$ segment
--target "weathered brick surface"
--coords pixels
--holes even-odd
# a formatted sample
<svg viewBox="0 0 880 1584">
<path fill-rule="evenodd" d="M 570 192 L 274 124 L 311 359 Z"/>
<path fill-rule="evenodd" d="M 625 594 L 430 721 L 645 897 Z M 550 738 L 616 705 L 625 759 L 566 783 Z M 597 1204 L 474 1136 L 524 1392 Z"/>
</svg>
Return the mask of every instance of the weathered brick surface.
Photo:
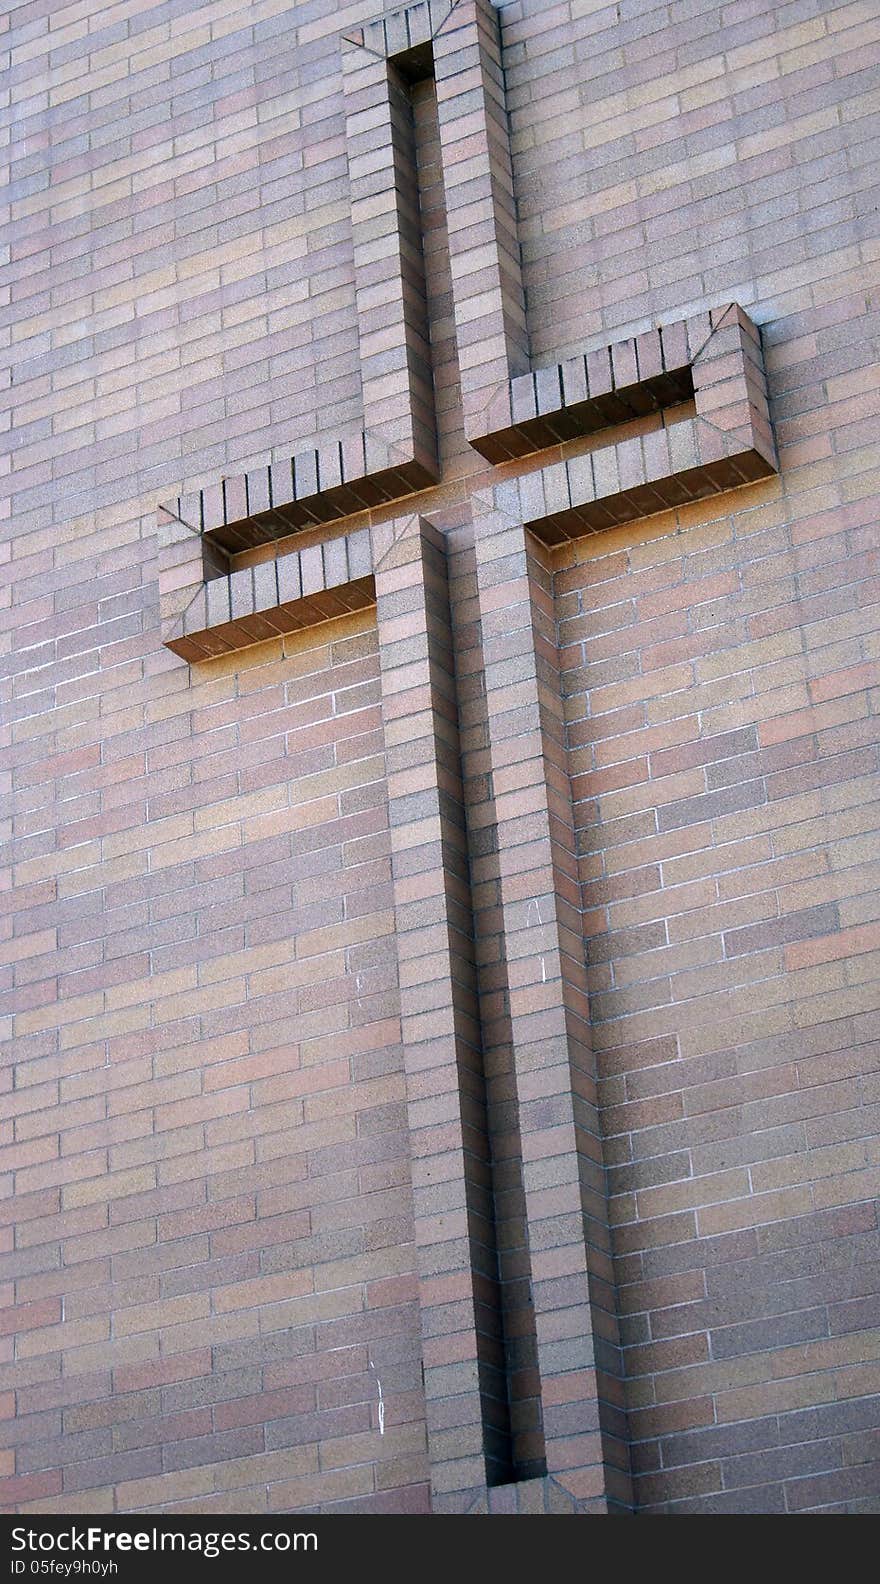
<svg viewBox="0 0 880 1584">
<path fill-rule="evenodd" d="M 0 304 L 10 443 L 4 457 L 3 723 L 11 885 L 3 896 L 0 1260 L 0 1505 L 23 1510 L 596 1510 L 630 1498 L 646 1512 L 876 1510 L 880 1416 L 877 741 L 876 228 L 871 199 L 877 10 L 862 0 L 614 5 L 557 0 L 389 5 L 371 67 L 356 36 L 381 10 L 376 0 L 123 0 L 113 7 L 25 0 L 0 18 L 11 164 Z M 696 365 L 675 329 L 731 302 L 759 328 L 780 474 L 549 546 L 548 519 L 644 482 L 625 470 L 660 444 L 651 406 L 690 402 L 690 387 L 658 388 L 657 341 L 678 372 Z M 386 542 L 436 438 L 442 481 L 419 497 L 385 576 L 345 615 L 329 603 L 357 583 L 340 545 Z M 718 339 L 714 378 L 693 389 L 709 424 L 736 433 L 764 396 Z M 607 365 L 611 389 L 648 392 L 626 429 L 597 436 L 584 408 Z M 226 630 L 220 653 L 188 663 L 163 643 L 196 596 L 192 633 Z M 519 502 L 509 561 L 482 530 L 500 487 Z M 519 426 L 542 456 L 477 449 L 467 443 Z M 429 698 L 407 671 L 407 641 L 428 645 Z M 182 537 L 160 513 L 160 501 L 199 503 Z M 413 563 L 403 630 L 378 646 Z M 421 821 L 431 823 L 446 864 L 419 862 Z M 662 440 L 681 446 L 695 415 L 683 405 Z M 609 443 L 625 477 L 597 493 Z M 267 610 L 290 620 L 264 638 Z"/>
</svg>

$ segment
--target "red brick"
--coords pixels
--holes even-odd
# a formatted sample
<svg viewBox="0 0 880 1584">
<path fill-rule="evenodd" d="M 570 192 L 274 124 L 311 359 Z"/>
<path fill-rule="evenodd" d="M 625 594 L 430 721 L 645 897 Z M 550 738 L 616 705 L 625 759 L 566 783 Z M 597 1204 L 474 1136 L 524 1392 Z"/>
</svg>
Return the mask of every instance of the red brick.
<svg viewBox="0 0 880 1584">
<path fill-rule="evenodd" d="M 876 1492 L 878 1366 L 869 1287 L 876 1258 L 877 753 L 876 340 L 859 222 L 867 176 L 864 66 L 874 37 L 840 0 L 805 18 L 763 5 L 608 8 L 469 0 L 408 9 L 308 7 L 292 27 L 225 0 L 214 32 L 148 27 L 150 6 L 135 0 L 122 37 L 87 0 L 76 23 L 52 6 L 10 11 L 11 248 L 4 275 L 16 357 L 1 559 L 12 887 L 4 893 L 3 1035 L 10 1039 L 0 1146 L 10 1176 L 0 1255 L 7 1323 L 0 1408 L 17 1446 L 0 1501 L 29 1511 L 124 1510 L 597 1510 L 641 1504 L 648 1512 L 867 1510 Z M 413 569 L 400 528 L 418 512 L 449 573 Z"/>
</svg>

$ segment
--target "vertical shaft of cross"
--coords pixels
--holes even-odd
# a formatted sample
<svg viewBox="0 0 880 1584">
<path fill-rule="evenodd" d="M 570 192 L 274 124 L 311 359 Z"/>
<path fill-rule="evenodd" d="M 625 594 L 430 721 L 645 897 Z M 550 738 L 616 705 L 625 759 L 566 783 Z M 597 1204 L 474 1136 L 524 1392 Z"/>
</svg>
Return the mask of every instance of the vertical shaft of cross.
<svg viewBox="0 0 880 1584">
<path fill-rule="evenodd" d="M 373 536 L 402 1032 L 406 1072 L 430 1461 L 436 1498 L 510 1477 L 509 1423 L 497 1283 L 497 1258 L 473 943 L 473 921 L 460 759 L 455 674 L 443 535 L 416 515 L 374 528 Z"/>
<path fill-rule="evenodd" d="M 486 413 L 496 401 L 506 401 L 510 379 L 529 369 L 529 351 L 511 160 L 498 13 L 488 0 L 459 0 L 433 40 L 433 44 L 465 434 L 469 440 L 486 430 Z"/>
<path fill-rule="evenodd" d="M 349 43 L 343 50 L 343 62 L 355 273 L 355 301 L 361 341 L 361 371 L 365 424 L 391 448 L 391 460 L 415 457 L 431 476 L 437 474 L 436 433 L 412 110 L 406 83 L 392 63 Z"/>
<path fill-rule="evenodd" d="M 475 499 L 477 578 L 481 610 L 492 789 L 497 830 L 513 1063 L 518 1104 L 547 1470 L 580 1502 L 598 1511 L 630 1500 L 601 1139 L 591 1041 L 578 878 L 566 754 L 550 572 L 541 547 L 527 537 L 519 520 L 498 507 L 504 488 Z"/>
<path fill-rule="evenodd" d="M 490 1135 L 501 1136 L 487 1118 L 472 940 L 469 857 L 457 740 L 452 748 L 448 690 L 454 670 L 442 548 L 424 522 L 414 517 L 373 533 L 392 831 L 395 904 L 401 951 L 401 1008 L 407 1069 L 431 1459 L 436 1497 L 512 1477 L 509 1360 L 499 1276 Z M 611 1422 L 617 1371 L 601 1361 L 602 1327 L 614 1333 L 613 1300 L 597 1298 L 603 1280 L 611 1291 L 607 1223 L 558 677 L 548 656 L 555 653 L 552 596 L 514 523 L 525 580 L 497 643 L 518 646 L 516 665 L 527 669 L 522 715 L 531 723 L 522 739 L 520 707 L 507 702 L 504 659 L 487 645 L 485 679 L 512 1046 L 514 1135 L 523 1153 L 525 1255 L 532 1285 L 522 1320 L 533 1335 L 542 1423 L 527 1438 L 572 1500 L 606 1506 L 607 1470 L 624 1461 Z M 424 284 L 406 75 L 435 76 L 465 434 L 470 441 L 511 420 L 510 380 L 528 369 L 528 349 L 497 12 L 488 0 L 456 0 L 437 21 L 437 6 L 417 5 L 383 18 L 349 42 L 345 82 L 352 179 L 357 304 L 363 337 L 363 400 L 384 405 L 395 441 L 418 444 L 420 371 L 430 335 L 421 308 Z M 497 542 L 511 531 L 480 506 L 476 514 L 478 599 L 484 618 L 498 595 Z M 540 834 L 530 857 L 501 787 L 524 774 Z M 561 1214 L 566 1228 L 564 1249 L 549 1257 L 545 1240 Z"/>
</svg>

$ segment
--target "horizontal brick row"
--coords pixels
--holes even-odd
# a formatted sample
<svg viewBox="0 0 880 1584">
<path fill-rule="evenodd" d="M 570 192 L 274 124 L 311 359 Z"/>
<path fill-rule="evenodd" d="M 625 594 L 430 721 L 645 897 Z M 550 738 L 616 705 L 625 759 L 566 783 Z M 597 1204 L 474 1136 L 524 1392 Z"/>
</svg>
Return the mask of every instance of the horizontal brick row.
<svg viewBox="0 0 880 1584">
<path fill-rule="evenodd" d="M 434 35 L 448 20 L 456 0 L 416 0 L 416 3 L 395 9 L 344 35 L 345 41 L 354 44 L 376 56 L 388 59 L 408 55 L 411 51 L 429 48 Z"/>
<path fill-rule="evenodd" d="M 474 440 L 475 447 L 492 462 L 508 460 L 647 415 L 693 399 L 694 387 L 691 369 L 706 336 L 700 320 L 690 326 L 682 320 L 511 379 L 508 394 L 497 399 L 489 417 L 499 426 Z"/>
<path fill-rule="evenodd" d="M 419 1294 L 375 606 L 187 666 L 162 649 L 153 502 L 193 497 L 192 532 L 160 522 L 162 605 L 170 623 L 206 581 L 260 565 L 260 544 L 214 537 L 283 502 L 264 543 L 345 530 L 339 512 L 388 511 L 406 454 L 359 439 L 379 414 L 365 409 L 340 32 L 369 28 L 377 0 L 18 6 L 4 16 L 11 209 L 3 285 L 13 422 L 0 494 L 4 732 L 8 740 L 11 888 L 2 895 L 0 1150 L 12 1195 L 0 1210 L 0 1277 L 19 1335 L 0 1338 L 0 1502 L 30 1512 L 428 1511 L 421 1298 L 436 1297 L 436 1365 L 447 1339 L 459 1339 L 457 1296 L 442 1284 Z M 486 323 L 501 429 L 513 374 L 526 420 L 560 425 L 553 370 L 566 403 L 592 354 L 737 299 L 760 328 L 782 474 L 565 541 L 549 556 L 526 535 L 539 577 L 547 711 L 561 693 L 566 755 L 548 757 L 554 809 L 568 799 L 576 856 L 634 1501 L 648 1513 L 877 1511 L 878 1328 L 876 310 L 870 287 L 876 18 L 869 6 L 499 4 L 504 101 L 495 58 L 461 73 L 442 160 L 428 73 L 438 71 L 423 9 L 387 7 L 370 46 L 392 64 L 426 137 L 415 139 L 443 479 L 429 513 L 446 545 L 474 918 L 511 1438 L 518 1479 L 455 1493 L 476 1512 L 577 1505 L 540 1464 L 545 1450 L 533 1302 L 534 1265 L 543 1347 L 565 1347 L 561 1330 L 581 1278 L 551 1267 L 569 1232 L 544 1182 L 529 1243 L 511 1049 L 510 995 L 521 1014 L 520 955 L 507 956 L 500 894 L 517 901 L 516 852 L 528 850 L 540 747 L 515 722 L 521 662 L 505 598 L 480 602 L 469 498 L 494 490 L 492 464 L 467 442 L 460 404 L 456 331 L 471 392 L 480 390 L 482 269 L 488 292 L 512 260 L 527 293 L 530 361 L 514 315 Z M 552 1381 L 552 1436 L 593 1437 L 580 1382 Z M 511 673 L 494 689 L 514 727 L 490 764 L 481 644 Z M 753 381 L 702 395 L 728 436 L 760 417 Z M 553 439 L 553 462 L 649 433 L 652 413 L 628 417 L 628 431 Z M 486 158 L 486 120 L 503 103 L 511 192 Z M 444 164 L 453 172 L 458 292 L 445 237 Z M 231 479 L 205 537 L 200 491 Z M 359 473 L 396 474 L 375 500 Z M 448 1185 L 419 1183 L 420 1215 Z M 479 140 L 470 141 L 468 94 L 476 90 Z"/>
<path fill-rule="evenodd" d="M 205 537 L 209 544 L 233 554 L 299 531 L 334 522 L 368 508 L 393 502 L 436 481 L 436 470 L 422 460 L 408 459 L 381 435 L 360 432 L 350 437 L 305 450 L 283 461 L 231 477 L 165 505 L 164 512 L 176 516 Z"/>
</svg>

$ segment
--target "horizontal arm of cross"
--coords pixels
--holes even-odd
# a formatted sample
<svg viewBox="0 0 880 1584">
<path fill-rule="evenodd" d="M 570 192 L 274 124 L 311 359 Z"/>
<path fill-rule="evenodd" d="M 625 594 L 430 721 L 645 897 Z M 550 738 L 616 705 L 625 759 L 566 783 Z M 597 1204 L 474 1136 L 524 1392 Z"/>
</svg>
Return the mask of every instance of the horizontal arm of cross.
<svg viewBox="0 0 880 1584">
<path fill-rule="evenodd" d="M 505 412 L 510 422 L 486 436 L 485 447 L 500 460 L 534 460 L 535 465 L 496 486 L 516 518 L 549 545 L 694 501 L 772 474 L 777 468 L 758 331 L 741 308 L 732 304 L 637 337 L 619 340 L 558 366 L 510 381 Z M 293 596 L 288 557 L 236 570 L 226 555 L 297 531 L 340 522 L 347 516 L 400 499 L 434 482 L 430 470 L 415 461 L 388 468 L 388 446 L 362 438 L 296 456 L 288 466 L 257 470 L 160 511 L 160 588 L 166 645 L 187 659 L 200 659 L 328 618 L 368 602 L 363 567 L 345 577 L 338 537 L 322 547 L 329 574 L 306 573 L 310 596 L 334 588 L 334 597 L 300 603 Z M 614 435 L 621 423 L 655 414 L 659 421 L 635 434 Z M 561 442 L 589 436 L 599 440 L 607 442 L 559 456 Z M 666 406 L 691 402 L 688 416 L 666 423 Z M 293 560 L 321 564 L 322 546 L 314 546 Z M 550 460 L 535 453 L 550 444 L 556 453 Z M 343 584 L 361 585 L 343 597 Z M 344 541 L 360 543 L 367 530 Z M 381 464 L 370 474 L 371 457 Z"/>
</svg>

